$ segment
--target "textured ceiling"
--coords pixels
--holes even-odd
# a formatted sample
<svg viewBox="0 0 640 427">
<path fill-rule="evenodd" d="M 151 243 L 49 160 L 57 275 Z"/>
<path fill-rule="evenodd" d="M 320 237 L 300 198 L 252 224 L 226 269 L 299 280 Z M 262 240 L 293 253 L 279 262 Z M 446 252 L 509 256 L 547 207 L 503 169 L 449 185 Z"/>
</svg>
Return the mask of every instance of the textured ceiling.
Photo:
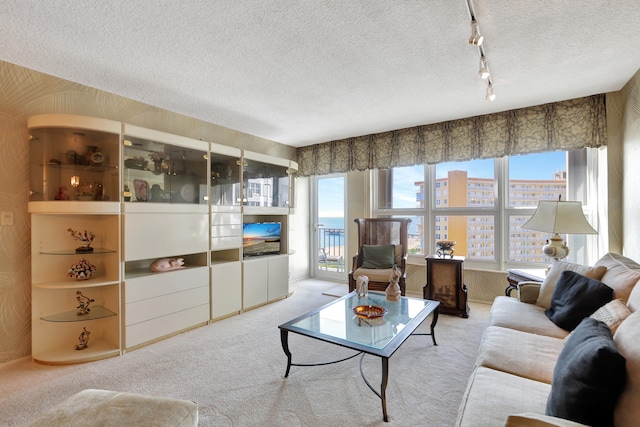
<svg viewBox="0 0 640 427">
<path fill-rule="evenodd" d="M 485 101 L 486 84 L 478 76 L 478 49 L 466 43 L 471 33 L 466 0 L 189 0 L 185 1 L 3 0 L 0 7 L 0 59 L 11 63 L 137 100 L 148 104 L 289 145 L 298 146 L 461 118 L 618 90 L 640 69 L 640 0 L 475 0 L 475 13 L 483 35 L 497 98 L 493 103 Z"/>
</svg>

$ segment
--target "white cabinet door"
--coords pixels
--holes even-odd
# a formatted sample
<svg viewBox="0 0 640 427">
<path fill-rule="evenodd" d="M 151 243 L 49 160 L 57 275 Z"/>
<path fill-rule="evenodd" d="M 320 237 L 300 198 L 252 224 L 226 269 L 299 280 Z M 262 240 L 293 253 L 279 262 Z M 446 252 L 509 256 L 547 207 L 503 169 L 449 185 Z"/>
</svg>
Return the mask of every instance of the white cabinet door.
<svg viewBox="0 0 640 427">
<path fill-rule="evenodd" d="M 288 254 L 280 256 L 269 258 L 268 285 L 268 300 L 270 301 L 284 297 L 289 293 L 288 283 L 289 271 Z"/>
<path fill-rule="evenodd" d="M 216 264 L 211 266 L 211 282 L 212 286 L 211 297 L 211 318 L 216 319 L 231 314 L 237 314 L 242 308 L 242 265 L 240 261 L 234 262 L 227 262 Z"/>
<path fill-rule="evenodd" d="M 209 246 L 209 221 L 208 214 L 161 213 L 129 213 L 124 215 L 124 257 L 125 261 L 156 258 L 182 254 L 188 254 L 206 252 Z"/>
<path fill-rule="evenodd" d="M 269 264 L 268 259 L 263 258 L 261 259 L 254 259 L 243 262 L 243 308 L 249 308 L 268 302 L 267 284 L 268 278 Z"/>
</svg>

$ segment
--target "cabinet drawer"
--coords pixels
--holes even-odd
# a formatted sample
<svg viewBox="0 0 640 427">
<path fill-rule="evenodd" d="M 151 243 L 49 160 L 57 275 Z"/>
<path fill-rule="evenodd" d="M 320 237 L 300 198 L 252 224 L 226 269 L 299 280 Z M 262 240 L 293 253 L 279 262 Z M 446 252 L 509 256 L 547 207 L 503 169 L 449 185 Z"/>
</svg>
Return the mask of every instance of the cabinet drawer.
<svg viewBox="0 0 640 427">
<path fill-rule="evenodd" d="M 240 236 L 242 236 L 242 224 L 236 224 L 234 225 L 215 225 L 211 227 L 211 238 L 217 237 Z"/>
<path fill-rule="evenodd" d="M 125 304 L 125 322 L 126 326 L 132 325 L 193 308 L 204 304 L 208 306 L 209 298 L 209 290 L 208 286 L 201 287 L 164 295 L 153 298 L 141 300 Z"/>
<path fill-rule="evenodd" d="M 211 225 L 242 225 L 242 213 L 211 213 Z"/>
<path fill-rule="evenodd" d="M 212 250 L 218 250 L 238 248 L 242 247 L 242 236 L 232 236 L 230 237 L 224 237 L 212 238 L 211 241 Z"/>
<path fill-rule="evenodd" d="M 145 342 L 153 340 L 194 326 L 208 321 L 209 311 L 209 305 L 205 304 L 187 310 L 157 318 L 151 320 L 126 327 L 125 331 L 126 337 L 126 347 L 129 348 Z"/>
<path fill-rule="evenodd" d="M 193 268 L 153 274 L 146 276 L 125 280 L 125 287 L 124 297 L 127 304 L 133 302 L 152 298 L 168 294 L 171 294 L 198 287 L 208 286 L 209 280 L 208 268 L 204 267 Z"/>
</svg>

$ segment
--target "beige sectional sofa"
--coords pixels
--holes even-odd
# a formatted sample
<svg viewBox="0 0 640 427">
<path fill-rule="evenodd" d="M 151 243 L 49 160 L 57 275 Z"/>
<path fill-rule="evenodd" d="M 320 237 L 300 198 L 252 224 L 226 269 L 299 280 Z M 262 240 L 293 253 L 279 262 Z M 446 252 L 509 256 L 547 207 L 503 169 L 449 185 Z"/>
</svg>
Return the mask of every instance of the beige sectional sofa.
<svg viewBox="0 0 640 427">
<path fill-rule="evenodd" d="M 611 303 L 589 316 L 608 321 L 613 335 L 614 348 L 626 359 L 626 383 L 619 397 L 615 396 L 613 418 L 615 427 L 640 426 L 640 286 L 635 286 L 640 278 L 640 265 L 628 258 L 614 254 L 605 254 L 592 268 L 557 261 L 553 265 L 542 285 L 530 283 L 520 284 L 518 298 L 502 296 L 496 298 L 491 309 L 489 322 L 482 339 L 476 364 L 459 409 L 456 426 L 573 426 L 586 425 L 546 415 L 548 397 L 552 389 L 554 370 L 559 357 L 568 341 L 570 332 L 555 325 L 545 314 L 559 276 L 565 270 L 570 270 L 599 280 L 613 289 L 613 299 L 621 299 L 615 303 L 624 310 L 616 322 L 608 309 L 615 304 Z M 559 369 L 564 369 L 564 365 L 559 363 Z M 622 370 L 623 382 L 625 373 L 623 366 Z"/>
</svg>

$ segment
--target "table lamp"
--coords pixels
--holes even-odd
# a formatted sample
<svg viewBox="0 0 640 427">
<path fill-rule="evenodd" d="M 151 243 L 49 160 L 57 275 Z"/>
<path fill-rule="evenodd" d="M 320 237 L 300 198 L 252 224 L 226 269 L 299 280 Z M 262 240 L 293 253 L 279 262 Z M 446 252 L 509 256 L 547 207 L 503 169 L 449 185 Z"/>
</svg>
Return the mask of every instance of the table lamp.
<svg viewBox="0 0 640 427">
<path fill-rule="evenodd" d="M 526 229 L 551 233 L 553 234 L 547 241 L 543 249 L 543 253 L 547 256 L 556 260 L 564 259 L 570 252 L 568 247 L 560 234 L 597 234 L 597 232 L 587 221 L 582 210 L 581 202 L 575 201 L 552 201 L 540 200 L 537 209 L 527 222 L 520 227 Z"/>
</svg>

